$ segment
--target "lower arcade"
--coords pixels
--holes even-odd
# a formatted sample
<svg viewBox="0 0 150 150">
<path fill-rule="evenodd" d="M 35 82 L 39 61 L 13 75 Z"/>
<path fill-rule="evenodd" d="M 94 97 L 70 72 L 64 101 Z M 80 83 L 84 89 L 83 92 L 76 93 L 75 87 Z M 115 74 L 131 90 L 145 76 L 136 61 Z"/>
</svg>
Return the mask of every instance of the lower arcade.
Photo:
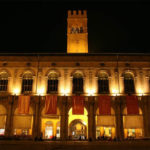
<svg viewBox="0 0 150 150">
<path fill-rule="evenodd" d="M 20 106 L 19 101 L 19 96 L 6 96 L 1 98 L 0 105 L 0 138 L 11 138 L 13 139 L 18 138 L 23 139 L 27 139 L 58 140 L 98 140 L 105 139 L 114 140 L 116 139 L 121 140 L 133 138 L 136 139 L 141 139 L 150 136 L 149 121 L 150 114 L 148 108 L 150 106 L 149 97 L 137 97 L 138 105 L 138 113 L 134 114 L 128 114 L 128 106 L 126 100 L 126 96 L 110 96 L 110 113 L 102 113 L 100 110 L 104 109 L 103 112 L 106 112 L 108 105 L 107 103 L 104 104 L 102 109 L 99 103 L 99 97 L 89 96 L 84 97 L 83 104 L 81 104 L 84 112 L 80 112 L 80 105 L 73 105 L 74 102 L 72 96 L 56 96 L 57 98 L 56 113 L 45 113 L 47 112 L 51 104 L 54 108 L 54 103 L 50 103 L 46 105 L 46 96 L 30 96 L 30 103 L 29 108 L 21 108 L 23 112 L 19 113 Z M 76 114 L 74 109 L 79 110 Z M 24 106 L 27 105 L 23 102 Z M 24 113 L 28 110 L 28 113 Z M 104 96 L 101 97 L 104 98 Z"/>
</svg>

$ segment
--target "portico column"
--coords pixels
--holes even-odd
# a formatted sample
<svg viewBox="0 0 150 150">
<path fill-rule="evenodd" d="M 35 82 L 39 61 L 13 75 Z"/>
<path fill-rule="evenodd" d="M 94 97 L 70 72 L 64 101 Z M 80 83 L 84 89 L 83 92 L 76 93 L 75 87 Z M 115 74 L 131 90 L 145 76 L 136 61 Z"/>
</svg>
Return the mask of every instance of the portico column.
<svg viewBox="0 0 150 150">
<path fill-rule="evenodd" d="M 123 140 L 124 136 L 123 127 L 123 121 L 122 108 L 121 110 L 122 106 L 122 101 L 121 103 L 122 99 L 121 101 L 120 97 L 116 97 L 115 102 L 116 110 L 115 108 L 116 112 L 115 111 L 116 119 L 116 136 L 119 140 Z"/>
<path fill-rule="evenodd" d="M 147 99 L 147 105 L 148 117 L 147 115 L 148 119 L 148 135 L 150 138 L 150 108 L 149 110 L 150 106 L 150 96 L 148 96 Z"/>
<path fill-rule="evenodd" d="M 12 122 L 11 124 L 12 120 L 12 116 L 13 118 L 12 112 L 13 102 L 14 96 L 8 96 L 8 102 L 7 113 L 6 126 L 5 130 L 5 134 L 7 137 L 11 136 L 11 134 L 12 132 L 11 133 L 12 127 Z"/>
<path fill-rule="evenodd" d="M 62 96 L 61 99 L 61 122 L 60 127 L 61 125 L 60 132 L 60 136 L 61 140 L 67 140 L 68 138 L 68 113 L 67 109 L 68 111 L 67 106 L 67 99 L 69 99 L 65 96 Z"/>
<path fill-rule="evenodd" d="M 40 96 L 36 96 L 35 99 L 35 111 L 33 125 L 33 138 L 36 138 L 34 137 L 39 138 L 40 138 L 40 123 L 41 125 L 40 121 L 41 117 L 40 116 Z"/>
<path fill-rule="evenodd" d="M 148 108 L 149 110 L 148 103 L 148 97 L 142 97 L 143 113 L 143 123 L 144 133 L 144 137 L 148 137 L 150 132 L 149 129 L 149 121 L 148 118 L 149 120 L 148 115 Z"/>
<path fill-rule="evenodd" d="M 96 138 L 96 126 L 95 119 L 94 106 L 95 104 L 94 97 L 88 97 L 89 108 L 88 117 L 88 138 L 92 138 L 90 139 L 95 140 Z"/>
</svg>

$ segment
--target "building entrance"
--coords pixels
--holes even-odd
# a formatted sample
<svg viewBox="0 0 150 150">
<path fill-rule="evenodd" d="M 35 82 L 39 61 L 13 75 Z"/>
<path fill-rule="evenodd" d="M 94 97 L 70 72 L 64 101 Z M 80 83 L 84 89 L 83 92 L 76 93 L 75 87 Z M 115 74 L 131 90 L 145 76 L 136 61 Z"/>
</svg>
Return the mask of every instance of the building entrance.
<svg viewBox="0 0 150 150">
<path fill-rule="evenodd" d="M 79 119 L 75 119 L 77 120 L 74 120 L 70 123 L 69 130 L 70 133 L 69 134 L 71 137 L 71 139 L 78 140 L 84 140 L 88 137 L 86 136 L 87 134 L 87 130 L 86 125 L 84 125 L 83 121 Z"/>
</svg>

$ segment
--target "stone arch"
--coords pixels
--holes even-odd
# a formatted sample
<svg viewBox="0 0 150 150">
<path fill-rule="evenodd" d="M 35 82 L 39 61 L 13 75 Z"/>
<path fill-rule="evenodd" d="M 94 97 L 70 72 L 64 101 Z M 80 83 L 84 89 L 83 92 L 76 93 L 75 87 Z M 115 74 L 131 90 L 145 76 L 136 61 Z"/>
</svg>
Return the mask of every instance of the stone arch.
<svg viewBox="0 0 150 150">
<path fill-rule="evenodd" d="M 75 73 L 80 73 L 84 79 L 85 76 L 86 78 L 86 76 L 83 70 L 75 70 L 71 72 L 71 77 L 73 77 Z"/>
<path fill-rule="evenodd" d="M 122 74 L 121 73 L 121 77 L 123 77 L 123 79 L 126 73 L 130 73 L 133 77 L 134 78 L 137 76 L 135 71 L 133 70 L 124 70 Z"/>
<path fill-rule="evenodd" d="M 0 69 L 0 74 L 3 73 L 7 73 L 8 74 L 8 78 L 11 77 L 11 74 L 9 70 L 5 69 Z"/>
<path fill-rule="evenodd" d="M 124 115 L 127 115 L 127 107 L 125 106 L 122 111 L 123 116 Z M 143 115 L 143 111 L 141 107 L 139 107 L 139 115 Z"/>
<path fill-rule="evenodd" d="M 115 110 L 111 105 L 111 115 L 115 115 Z M 97 107 L 96 112 L 96 113 L 94 114 L 99 115 L 99 107 Z"/>
<path fill-rule="evenodd" d="M 105 69 L 106 70 L 102 69 L 104 70 L 98 70 L 95 75 L 97 77 L 99 77 L 99 74 L 103 73 L 107 74 L 108 78 L 112 76 L 111 75 L 110 71 Z"/>
<path fill-rule="evenodd" d="M 32 107 L 30 105 L 29 110 L 29 115 L 34 115 L 34 112 Z M 12 115 L 18 115 L 18 107 L 16 107 L 14 111 L 14 114 Z"/>
<path fill-rule="evenodd" d="M 56 70 L 58 69 L 50 69 L 46 72 L 45 76 L 48 77 L 49 74 L 51 73 L 55 73 L 59 76 L 57 77 L 61 77 L 61 75 L 60 71 Z"/>
<path fill-rule="evenodd" d="M 24 74 L 29 73 L 33 75 L 31 76 L 36 76 L 36 74 L 34 70 L 30 69 L 27 69 L 23 70 L 23 72 L 18 76 L 21 78 L 22 78 Z"/>
</svg>

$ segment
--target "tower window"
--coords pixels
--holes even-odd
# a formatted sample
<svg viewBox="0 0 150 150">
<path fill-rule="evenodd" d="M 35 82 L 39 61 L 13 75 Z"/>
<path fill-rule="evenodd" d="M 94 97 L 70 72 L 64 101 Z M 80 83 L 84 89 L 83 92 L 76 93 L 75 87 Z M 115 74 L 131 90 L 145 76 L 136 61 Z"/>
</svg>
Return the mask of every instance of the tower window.
<svg viewBox="0 0 150 150">
<path fill-rule="evenodd" d="M 48 77 L 48 84 L 47 93 L 57 93 L 58 89 L 58 75 L 55 73 L 50 73 Z"/>
<path fill-rule="evenodd" d="M 126 94 L 135 93 L 134 80 L 133 75 L 130 73 L 125 73 L 124 78 L 124 90 Z"/>
<path fill-rule="evenodd" d="M 22 92 L 23 94 L 27 94 L 32 92 L 33 78 L 32 74 L 29 72 L 27 74 L 26 72 L 23 76 L 22 83 Z"/>
<path fill-rule="evenodd" d="M 80 27 L 80 33 L 83 33 L 83 27 Z"/>
<path fill-rule="evenodd" d="M 2 72 L 1 74 L 0 72 L 0 91 L 7 91 L 8 83 L 8 74 L 6 72 Z"/>
<path fill-rule="evenodd" d="M 109 84 L 108 75 L 105 73 L 100 73 L 98 77 L 98 93 L 100 94 L 104 94 L 107 93 L 105 94 L 109 93 Z"/>
<path fill-rule="evenodd" d="M 78 94 L 83 93 L 83 77 L 81 73 L 75 73 L 73 77 L 73 92 L 74 94 Z"/>
</svg>

